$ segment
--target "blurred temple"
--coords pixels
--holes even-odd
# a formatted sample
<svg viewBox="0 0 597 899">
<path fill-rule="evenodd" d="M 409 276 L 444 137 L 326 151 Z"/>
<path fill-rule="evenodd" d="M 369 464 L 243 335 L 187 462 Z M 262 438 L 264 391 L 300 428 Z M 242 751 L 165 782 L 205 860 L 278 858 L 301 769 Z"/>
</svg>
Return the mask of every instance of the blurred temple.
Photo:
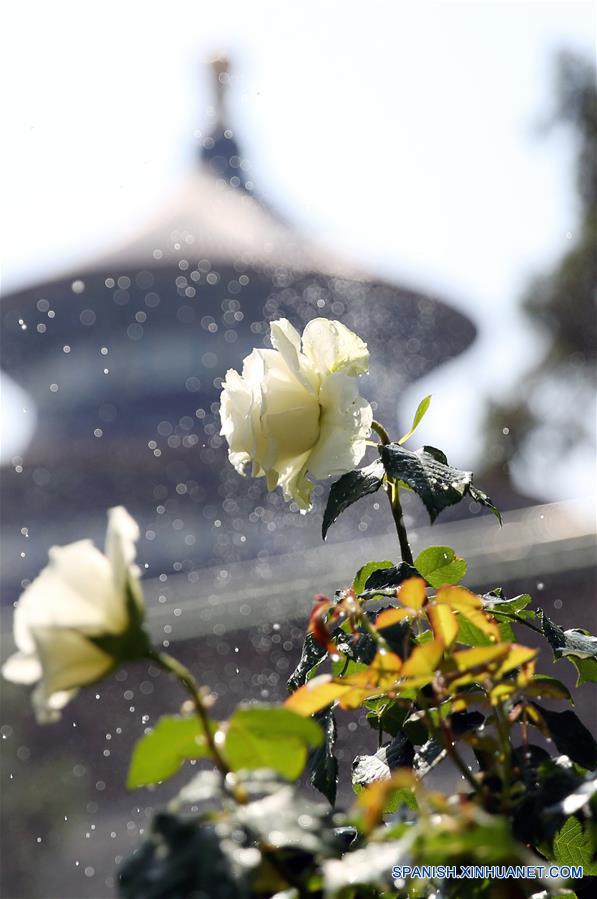
<svg viewBox="0 0 597 899">
<path fill-rule="evenodd" d="M 318 541 L 317 527 L 290 510 L 278 495 L 267 495 L 262 481 L 243 481 L 226 462 L 226 449 L 219 435 L 218 400 L 220 383 L 228 368 L 238 368 L 252 347 L 268 341 L 269 320 L 287 316 L 300 330 L 311 317 L 325 316 L 339 319 L 369 342 L 373 370 L 363 390 L 376 398 L 379 416 L 396 428 L 398 402 L 404 385 L 466 349 L 476 334 L 469 319 L 434 297 L 380 281 L 300 235 L 260 201 L 226 113 L 225 95 L 230 76 L 225 60 L 212 65 L 215 100 L 211 130 L 202 139 L 198 163 L 172 204 L 138 239 L 109 256 L 48 283 L 34 285 L 2 299 L 2 367 L 32 396 L 38 411 L 37 431 L 25 454 L 3 472 L 2 540 L 4 544 L 3 603 L 16 600 L 22 579 L 33 576 L 44 562 L 48 543 L 69 541 L 85 535 L 101 538 L 107 506 L 124 503 L 142 524 L 141 557 L 154 575 L 175 570 L 193 579 L 197 567 L 239 561 L 287 551 L 298 541 Z"/>
</svg>

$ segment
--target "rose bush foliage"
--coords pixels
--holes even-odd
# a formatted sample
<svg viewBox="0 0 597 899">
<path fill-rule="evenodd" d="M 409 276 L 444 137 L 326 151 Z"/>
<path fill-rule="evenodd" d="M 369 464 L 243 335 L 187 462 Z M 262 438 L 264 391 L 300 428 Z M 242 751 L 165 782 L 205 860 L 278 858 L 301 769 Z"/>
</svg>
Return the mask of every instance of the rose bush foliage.
<svg viewBox="0 0 597 899">
<path fill-rule="evenodd" d="M 312 479 L 342 475 L 331 487 L 322 532 L 355 501 L 379 489 L 387 492 L 402 559 L 371 562 L 348 576 L 332 597 L 316 595 L 299 661 L 288 683 L 290 696 L 284 704 L 241 704 L 226 721 L 213 716 L 205 689 L 179 661 L 153 647 L 144 629 L 141 588 L 134 560 L 138 528 L 123 509 L 110 510 L 105 555 L 86 540 L 50 551 L 50 564 L 23 594 L 15 612 L 15 653 L 2 668 L 7 679 L 37 684 L 33 696 L 40 721 L 52 720 L 75 690 L 108 675 L 124 659 L 148 659 L 171 673 L 191 697 L 184 714 L 166 715 L 135 746 L 128 774 L 127 787 L 137 789 L 168 779 L 189 759 L 206 764 L 154 820 L 151 836 L 123 866 L 118 878 L 121 899 L 184 899 L 241 897 L 380 899 L 395 895 L 419 897 L 590 896 L 595 889 L 597 742 L 572 710 L 555 711 L 544 706 L 546 700 L 569 704 L 573 696 L 559 680 L 537 672 L 537 649 L 525 646 L 520 634 L 528 629 L 545 636 L 555 655 L 576 665 L 580 684 L 597 680 L 597 639 L 581 631 L 561 628 L 533 606 L 529 595 L 506 598 L 499 588 L 480 596 L 463 586 L 467 563 L 448 546 L 428 547 L 413 559 L 401 511 L 401 490 L 408 488 L 422 499 L 432 522 L 446 506 L 471 498 L 498 514 L 489 497 L 473 484 L 472 473 L 453 468 L 435 447 L 403 450 L 429 405 L 429 397 L 420 404 L 408 434 L 393 442 L 358 391 L 358 378 L 368 367 L 367 345 L 339 323 L 315 318 L 300 336 L 286 319 L 271 324 L 271 349 L 256 349 L 244 361 L 242 375 L 229 371 L 222 391 L 222 432 L 229 442 L 230 460 L 240 473 L 267 478 L 268 489 L 279 487 L 303 510 L 309 509 Z M 583 880 L 424 877 L 392 881 L 393 865 L 547 865 L 583 865 Z M 335 715 L 360 707 L 373 729 L 371 753 L 356 757 L 351 774 L 356 799 L 349 809 L 336 808 Z M 447 796 L 428 786 L 428 772 L 449 760 L 460 778 L 456 792 Z M 378 438 L 377 459 L 356 470 L 370 441 L 370 432 Z M 325 800 L 295 783 L 304 771 Z"/>
</svg>

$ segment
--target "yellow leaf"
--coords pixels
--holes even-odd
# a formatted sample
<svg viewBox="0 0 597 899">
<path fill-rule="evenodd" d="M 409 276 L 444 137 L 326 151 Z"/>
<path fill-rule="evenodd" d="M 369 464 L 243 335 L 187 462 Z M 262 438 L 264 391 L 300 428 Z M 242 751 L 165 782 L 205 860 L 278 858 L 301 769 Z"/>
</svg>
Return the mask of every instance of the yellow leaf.
<svg viewBox="0 0 597 899">
<path fill-rule="evenodd" d="M 550 733 L 549 729 L 540 713 L 533 705 L 527 704 L 525 707 L 525 712 L 527 717 L 539 730 L 544 736 L 548 738 L 550 737 Z"/>
<path fill-rule="evenodd" d="M 381 612 L 377 617 L 375 625 L 378 630 L 389 627 L 404 620 L 413 617 L 413 610 L 402 608 L 390 608 Z"/>
<path fill-rule="evenodd" d="M 442 603 L 457 608 L 469 607 L 474 608 L 481 609 L 483 605 L 481 598 L 464 587 L 452 585 L 448 585 L 440 588 L 437 593 L 435 600 L 438 603 Z"/>
<path fill-rule="evenodd" d="M 502 643 L 485 647 L 476 647 L 471 649 L 454 652 L 453 659 L 458 671 L 462 673 L 484 668 L 493 665 L 506 656 L 510 650 L 511 644 L 507 643 Z"/>
<path fill-rule="evenodd" d="M 442 656 L 444 647 L 443 643 L 439 640 L 432 640 L 415 648 L 409 657 L 404 663 L 402 667 L 402 677 L 407 678 L 431 675 L 433 674 Z"/>
<path fill-rule="evenodd" d="M 389 687 L 393 685 L 399 677 L 403 664 L 401 658 L 396 654 L 391 652 L 379 651 L 367 669 L 350 676 L 343 679 L 342 683 L 363 687 L 369 686 L 374 687 Z"/>
<path fill-rule="evenodd" d="M 345 693 L 350 690 L 350 687 L 332 680 L 331 675 L 324 674 L 310 680 L 291 695 L 284 704 L 288 708 L 304 717 L 308 717 L 338 699 Z"/>
<path fill-rule="evenodd" d="M 426 600 L 426 583 L 424 579 L 418 577 L 414 577 L 408 579 L 402 583 L 398 589 L 398 598 L 402 605 L 416 611 L 421 609 Z"/>
<path fill-rule="evenodd" d="M 409 769 L 399 769 L 390 778 L 372 783 L 360 792 L 356 801 L 356 808 L 364 813 L 364 820 L 365 830 L 369 832 L 382 822 L 386 804 L 396 790 L 413 789 L 417 786 L 417 780 L 413 772 Z"/>
<path fill-rule="evenodd" d="M 518 644 L 511 644 L 510 651 L 498 670 L 495 675 L 496 679 L 502 677 L 509 672 L 527 664 L 537 656 L 538 650 L 534 649 Z"/>
<path fill-rule="evenodd" d="M 437 604 L 443 604 L 458 612 L 472 624 L 492 639 L 499 640 L 499 629 L 495 620 L 483 611 L 483 604 L 480 597 L 465 588 L 457 586 L 447 586 L 439 589 L 435 600 Z"/>
<path fill-rule="evenodd" d="M 473 608 L 458 609 L 458 612 L 477 628 L 494 640 L 498 641 L 500 636 L 499 629 L 497 622 L 491 618 L 484 612 Z"/>
<path fill-rule="evenodd" d="M 458 622 L 454 613 L 449 606 L 432 604 L 428 607 L 427 612 L 436 640 L 441 641 L 445 647 L 449 647 L 456 638 L 459 629 Z"/>
<path fill-rule="evenodd" d="M 385 693 L 395 687 L 399 679 L 402 667 L 402 661 L 398 655 L 390 652 L 378 652 L 371 664 L 367 669 L 345 678 L 341 679 L 340 683 L 345 689 L 340 697 L 340 707 L 345 708 L 357 708 L 366 698 Z"/>
<path fill-rule="evenodd" d="M 481 691 L 476 691 L 474 692 L 468 692 L 460 694 L 451 702 L 451 710 L 454 712 L 465 711 L 473 705 L 480 703 L 484 703 L 486 699 L 485 693 Z"/>
<path fill-rule="evenodd" d="M 508 682 L 499 684 L 490 691 L 489 696 L 491 705 L 497 705 L 502 701 L 512 696 L 518 689 L 516 684 Z"/>
</svg>

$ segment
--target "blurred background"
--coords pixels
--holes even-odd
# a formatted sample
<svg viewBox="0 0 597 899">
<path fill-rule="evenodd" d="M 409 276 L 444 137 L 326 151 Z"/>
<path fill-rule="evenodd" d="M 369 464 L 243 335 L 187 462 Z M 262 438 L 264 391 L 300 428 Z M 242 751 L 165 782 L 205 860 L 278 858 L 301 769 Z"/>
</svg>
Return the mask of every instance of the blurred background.
<svg viewBox="0 0 597 899">
<path fill-rule="evenodd" d="M 480 590 L 502 584 L 509 596 L 528 591 L 560 625 L 595 628 L 595 432 L 597 124 L 595 77 L 596 5 L 592 2 L 306 2 L 292 7 L 271 2 L 77 3 L 14 3 L 3 19 L 4 139 L 2 150 L 2 655 L 10 653 L 12 604 L 43 565 L 50 545 L 90 536 L 102 545 L 106 507 L 123 502 L 142 525 L 141 557 L 151 630 L 217 692 L 222 717 L 242 698 L 278 699 L 298 656 L 312 593 L 346 584 L 363 561 L 398 555 L 386 505 L 373 496 L 344 515 L 323 547 L 318 533 L 328 485 L 315 488 L 316 509 L 307 517 L 232 471 L 220 436 L 217 405 L 221 379 L 254 346 L 266 345 L 270 319 L 286 316 L 299 328 L 316 315 L 341 319 L 369 342 L 373 364 L 362 388 L 391 434 L 405 429 L 420 398 L 432 392 L 432 406 L 413 443 L 441 446 L 455 466 L 469 468 L 505 513 L 505 527 L 464 502 L 430 529 L 415 499 L 405 508 L 415 550 L 429 543 L 448 544 L 469 560 L 469 585 Z M 23 691 L 2 683 L 3 825 L 2 895 L 10 899 L 111 897 L 117 861 L 137 845 L 154 810 L 171 796 L 173 786 L 127 795 L 123 785 L 128 755 L 136 737 L 182 697 L 158 670 L 137 666 L 79 695 L 56 727 L 37 728 Z M 343 767 L 372 743 L 367 723 L 348 714 L 341 727 L 339 757 Z M 580 691 L 579 712 L 586 721 L 594 711 L 585 685 Z M 567 679 L 564 661 L 554 673 Z"/>
</svg>

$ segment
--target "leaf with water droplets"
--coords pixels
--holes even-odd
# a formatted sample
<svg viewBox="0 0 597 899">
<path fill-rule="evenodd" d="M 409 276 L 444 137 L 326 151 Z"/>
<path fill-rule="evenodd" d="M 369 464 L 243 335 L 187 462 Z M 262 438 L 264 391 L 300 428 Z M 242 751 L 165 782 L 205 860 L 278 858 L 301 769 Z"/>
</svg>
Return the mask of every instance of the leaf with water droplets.
<svg viewBox="0 0 597 899">
<path fill-rule="evenodd" d="M 452 548 L 445 546 L 432 546 L 422 551 L 415 560 L 415 568 L 431 586 L 437 588 L 449 584 L 458 584 L 467 572 L 467 564 L 465 560 L 457 556 Z"/>
<path fill-rule="evenodd" d="M 363 497 L 378 491 L 383 482 L 384 474 L 384 469 L 381 461 L 377 460 L 368 466 L 347 473 L 332 485 L 328 498 L 324 514 L 322 526 L 322 536 L 325 541 L 329 529 L 343 511 Z"/>
<path fill-rule="evenodd" d="M 539 614 L 542 624 L 543 632 L 551 646 L 556 661 L 562 658 L 566 658 L 577 667 L 578 674 L 577 687 L 586 682 L 597 682 L 597 638 L 579 629 L 569 629 L 565 631 L 539 609 Z"/>
<path fill-rule="evenodd" d="M 419 496 L 427 508 L 432 523 L 443 509 L 460 502 L 467 496 L 491 510 L 501 523 L 501 515 L 489 497 L 474 485 L 472 473 L 454 468 L 448 464 L 446 456 L 439 450 L 433 447 L 425 446 L 415 452 L 409 451 L 395 442 L 379 448 L 384 468 L 388 477 L 396 481 L 403 482 Z"/>
</svg>

